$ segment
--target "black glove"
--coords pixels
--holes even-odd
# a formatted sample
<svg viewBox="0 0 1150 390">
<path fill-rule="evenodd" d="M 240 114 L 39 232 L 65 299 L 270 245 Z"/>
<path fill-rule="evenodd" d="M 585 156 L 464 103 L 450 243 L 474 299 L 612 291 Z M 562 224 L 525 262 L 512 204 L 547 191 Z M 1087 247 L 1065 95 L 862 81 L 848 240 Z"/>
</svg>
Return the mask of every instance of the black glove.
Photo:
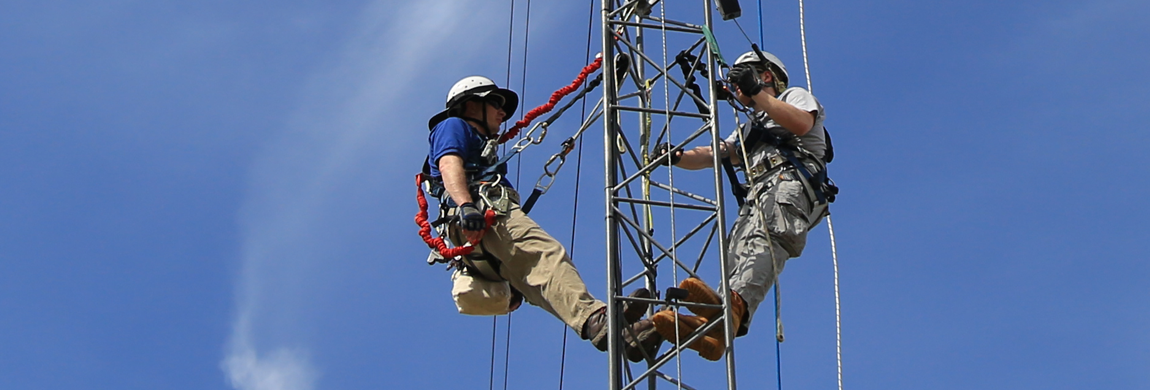
<svg viewBox="0 0 1150 390">
<path fill-rule="evenodd" d="M 762 89 L 762 84 L 757 75 L 753 67 L 745 66 L 735 66 L 728 73 L 728 82 L 735 84 L 743 95 L 750 97 L 759 93 Z"/>
<path fill-rule="evenodd" d="M 469 231 L 479 231 L 486 228 L 486 221 L 483 213 L 479 211 L 475 204 L 471 202 L 469 202 L 458 206 L 458 212 L 457 214 L 460 218 L 460 224 L 463 229 Z"/>
<path fill-rule="evenodd" d="M 671 148 L 668 143 L 659 143 L 650 156 L 651 161 L 658 161 L 668 166 L 677 164 L 680 162 L 682 154 L 682 150 L 677 151 L 670 156 L 669 163 L 666 154 Z"/>
</svg>

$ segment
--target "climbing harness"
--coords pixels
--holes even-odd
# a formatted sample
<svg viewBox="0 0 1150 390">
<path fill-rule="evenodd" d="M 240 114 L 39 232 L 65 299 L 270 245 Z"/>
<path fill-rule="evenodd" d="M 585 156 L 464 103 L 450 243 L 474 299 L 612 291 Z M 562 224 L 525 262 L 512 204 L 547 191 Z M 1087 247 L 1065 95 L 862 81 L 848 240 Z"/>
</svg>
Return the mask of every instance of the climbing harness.
<svg viewBox="0 0 1150 390">
<path fill-rule="evenodd" d="M 762 127 L 757 120 L 750 123 L 752 128 L 745 140 L 746 144 L 754 147 L 762 142 L 773 147 L 761 161 L 747 169 L 747 174 L 757 178 L 780 172 L 781 170 L 793 167 L 799 174 L 797 178 L 802 182 L 809 198 L 824 210 L 827 203 L 834 202 L 839 189 L 827 175 L 826 170 L 826 162 L 801 146 L 797 144 L 797 137 L 791 136 L 782 136 Z M 812 161 L 819 167 L 813 174 L 802 160 Z M 814 214 L 816 219 L 822 216 L 822 212 Z"/>
</svg>

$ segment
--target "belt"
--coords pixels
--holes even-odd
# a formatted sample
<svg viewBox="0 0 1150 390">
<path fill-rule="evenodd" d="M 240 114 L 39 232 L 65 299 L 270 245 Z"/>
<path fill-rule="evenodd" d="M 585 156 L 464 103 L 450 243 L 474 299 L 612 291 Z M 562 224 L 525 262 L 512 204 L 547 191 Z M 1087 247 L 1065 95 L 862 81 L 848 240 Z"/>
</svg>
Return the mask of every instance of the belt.
<svg viewBox="0 0 1150 390">
<path fill-rule="evenodd" d="M 758 163 L 753 166 L 747 171 L 751 179 L 756 182 L 761 178 L 772 172 L 788 164 L 787 158 L 776 152 L 767 155 Z"/>
</svg>

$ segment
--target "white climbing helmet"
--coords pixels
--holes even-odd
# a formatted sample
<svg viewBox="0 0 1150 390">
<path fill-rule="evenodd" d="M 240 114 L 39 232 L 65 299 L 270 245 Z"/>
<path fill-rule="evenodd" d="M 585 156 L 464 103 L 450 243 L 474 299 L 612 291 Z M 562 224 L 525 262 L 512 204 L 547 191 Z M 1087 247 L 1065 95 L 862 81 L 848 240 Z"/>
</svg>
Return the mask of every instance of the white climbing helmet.
<svg viewBox="0 0 1150 390">
<path fill-rule="evenodd" d="M 518 95 L 511 90 L 499 88 L 491 79 L 481 76 L 468 76 L 455 83 L 449 91 L 446 98 L 445 109 L 431 118 L 428 124 L 429 130 L 434 128 L 439 123 L 451 116 L 450 110 L 457 105 L 471 98 L 484 98 L 490 95 L 499 96 L 503 101 L 502 109 L 505 113 L 504 122 L 512 117 L 518 105 Z"/>
<path fill-rule="evenodd" d="M 776 56 L 769 52 L 761 51 L 762 55 L 766 58 L 767 62 L 776 65 L 781 70 L 783 82 L 785 83 L 789 82 L 789 75 L 783 62 Z M 735 61 L 734 65 L 749 64 L 754 64 L 761 63 L 762 60 L 756 52 L 752 50 L 740 55 Z"/>
</svg>

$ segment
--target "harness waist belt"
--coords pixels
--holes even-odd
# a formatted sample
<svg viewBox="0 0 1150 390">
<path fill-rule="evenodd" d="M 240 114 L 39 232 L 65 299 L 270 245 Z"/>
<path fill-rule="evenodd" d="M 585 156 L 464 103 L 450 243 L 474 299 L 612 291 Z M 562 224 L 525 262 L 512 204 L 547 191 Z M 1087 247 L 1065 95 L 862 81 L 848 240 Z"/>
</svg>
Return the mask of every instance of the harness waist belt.
<svg viewBox="0 0 1150 390">
<path fill-rule="evenodd" d="M 788 160 L 776 151 L 774 153 L 770 153 L 759 161 L 747 171 L 752 180 L 756 181 L 767 174 L 780 169 L 788 163 Z"/>
</svg>

